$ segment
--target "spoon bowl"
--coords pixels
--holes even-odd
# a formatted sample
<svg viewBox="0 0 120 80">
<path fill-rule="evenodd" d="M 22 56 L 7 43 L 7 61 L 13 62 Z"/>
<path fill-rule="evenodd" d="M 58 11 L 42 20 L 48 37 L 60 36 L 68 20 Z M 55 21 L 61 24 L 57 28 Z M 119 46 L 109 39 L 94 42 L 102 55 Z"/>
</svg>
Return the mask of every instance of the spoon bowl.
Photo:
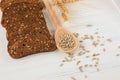
<svg viewBox="0 0 120 80">
<path fill-rule="evenodd" d="M 75 51 L 78 46 L 78 41 L 76 37 L 69 31 L 63 28 L 58 28 L 55 33 L 55 39 L 57 47 L 57 48 L 63 52 L 67 53 L 71 53 Z M 61 38 L 62 38 L 62 39 L 61 40 Z M 64 42 L 64 40 L 65 40 L 65 41 Z M 61 47 L 61 45 L 62 45 L 62 46 Z"/>
</svg>

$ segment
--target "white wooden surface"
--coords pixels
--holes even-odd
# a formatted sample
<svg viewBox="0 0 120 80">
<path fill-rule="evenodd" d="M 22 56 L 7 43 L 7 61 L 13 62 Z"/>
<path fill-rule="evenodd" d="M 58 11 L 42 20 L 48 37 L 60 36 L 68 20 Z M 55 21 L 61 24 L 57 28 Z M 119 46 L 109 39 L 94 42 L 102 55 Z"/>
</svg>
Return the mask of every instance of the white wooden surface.
<svg viewBox="0 0 120 80">
<path fill-rule="evenodd" d="M 120 45 L 120 14 L 113 3 L 112 0 L 83 0 L 85 1 L 81 3 L 83 4 L 78 3 L 72 4 L 67 6 L 69 7 L 71 11 L 69 15 L 70 17 L 70 21 L 65 23 L 64 23 L 60 17 L 61 22 L 66 29 L 68 29 L 73 32 L 77 32 L 81 34 L 86 34 L 84 33 L 91 34 L 93 31 L 94 33 L 98 27 L 100 34 L 105 36 L 106 38 L 110 38 L 114 41 L 110 44 L 107 44 L 106 46 L 107 50 L 104 55 L 100 56 L 100 67 L 101 71 L 99 72 L 93 71 L 90 69 L 83 73 L 80 73 L 74 65 L 74 63 L 68 64 L 61 68 L 59 65 L 60 64 L 62 59 L 67 55 L 57 50 L 53 52 L 50 52 L 32 55 L 19 59 L 16 60 L 11 58 L 8 54 L 7 51 L 7 42 L 5 34 L 6 33 L 5 29 L 3 29 L 0 25 L 0 80 L 71 80 L 70 77 L 73 76 L 77 78 L 77 80 L 85 80 L 83 75 L 87 73 L 88 77 L 86 80 L 120 80 L 120 57 L 116 57 L 116 53 L 119 53 L 120 55 L 120 50 L 117 49 L 117 46 Z M 50 20 L 46 12 L 44 12 L 47 20 L 50 31 L 55 31 L 53 30 L 53 26 L 50 22 Z M 88 24 L 92 24 L 94 26 L 91 28 L 87 28 L 84 26 Z M 91 48 L 91 50 L 95 50 L 93 49 Z M 0 14 L 1 16 L 1 12 Z"/>
</svg>

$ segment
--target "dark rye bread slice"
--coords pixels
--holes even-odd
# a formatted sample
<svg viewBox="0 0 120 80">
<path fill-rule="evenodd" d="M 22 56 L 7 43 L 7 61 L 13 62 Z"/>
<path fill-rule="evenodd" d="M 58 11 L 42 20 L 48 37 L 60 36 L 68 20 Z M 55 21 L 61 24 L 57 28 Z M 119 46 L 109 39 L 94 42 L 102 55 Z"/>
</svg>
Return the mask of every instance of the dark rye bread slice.
<svg viewBox="0 0 120 80">
<path fill-rule="evenodd" d="M 36 53 L 56 50 L 56 46 L 54 38 L 53 39 L 49 32 L 45 21 L 44 16 L 40 16 L 43 15 L 42 10 L 38 7 L 41 6 L 36 3 L 32 4 L 34 3 L 21 2 L 19 3 L 15 3 L 5 8 L 3 12 L 2 21 L 2 25 L 6 28 L 7 32 L 8 42 L 8 51 L 11 56 L 11 57 L 15 58 L 19 58 L 27 55 Z M 20 10 L 19 9 L 24 8 L 24 6 L 26 6 L 28 11 L 29 12 L 22 11 L 18 11 Z M 26 16 L 29 18 L 25 18 L 24 15 L 25 14 L 30 14 L 30 16 Z M 9 17 L 7 16 L 9 16 L 11 15 L 15 18 Z M 17 13 L 13 16 L 13 12 Z M 28 9 L 28 7 L 31 8 L 31 9 Z M 7 23 L 6 20 L 9 20 Z M 10 11 L 7 12 L 7 10 L 8 10 Z M 32 10 L 33 7 L 34 10 Z M 6 14 L 5 12 L 6 12 L 8 13 Z M 17 11 L 16 9 L 18 9 Z M 16 11 L 14 11 L 15 9 Z M 5 13 L 6 15 L 4 15 Z M 8 23 L 9 21 L 9 25 Z"/>
<path fill-rule="evenodd" d="M 19 38 L 19 40 L 15 42 L 13 43 L 15 44 L 10 45 L 10 41 L 8 44 L 8 51 L 10 55 L 14 58 L 18 58 L 28 55 L 36 53 L 43 52 L 52 51 L 56 49 L 55 42 L 52 37 L 50 38 L 49 38 L 46 36 L 38 32 L 33 33 L 35 34 L 30 35 L 28 34 L 23 37 Z"/>
<path fill-rule="evenodd" d="M 36 30 L 37 26 L 39 29 L 39 27 L 43 28 L 46 27 L 42 25 L 44 24 L 45 25 L 47 24 L 43 22 L 45 22 L 44 16 L 42 12 L 40 7 L 37 7 L 41 5 L 37 4 L 32 4 L 24 2 L 25 3 L 16 3 L 12 5 L 7 7 L 8 8 L 3 11 L 3 15 L 4 17 L 2 19 L 2 25 L 8 30 L 6 31 L 10 34 L 7 34 L 7 39 L 10 40 L 15 38 L 13 37 L 19 37 L 19 34 L 26 33 L 28 31 L 29 33 L 28 29 L 29 30 L 31 31 L 34 27 Z M 26 6 L 28 7 L 23 7 Z M 16 26 L 17 25 L 19 26 Z"/>
<path fill-rule="evenodd" d="M 43 6 L 41 6 L 42 8 L 44 5 L 42 2 L 42 0 L 1 0 L 0 5 L 1 10 L 4 11 L 5 8 L 15 3 L 22 2 L 37 3 L 38 3 Z"/>
<path fill-rule="evenodd" d="M 7 37 L 10 39 L 8 40 L 12 46 L 17 40 L 18 42 L 19 38 L 22 38 L 26 36 L 27 35 L 36 35 L 36 33 L 39 33 L 46 36 L 48 39 L 51 39 L 51 35 L 47 33 L 50 32 L 45 28 L 38 27 L 37 29 L 37 26 L 34 28 L 35 27 L 24 29 L 25 30 L 20 33 L 22 34 L 15 34 L 14 37 L 11 38 Z"/>
<path fill-rule="evenodd" d="M 40 14 L 42 19 L 43 15 L 41 14 L 42 12 L 41 13 L 42 7 L 41 8 L 42 5 L 38 3 L 32 4 L 31 4 L 27 2 L 23 2 L 21 3 L 15 3 L 9 6 L 7 6 L 3 12 L 3 16 L 4 16 L 6 17 L 2 18 L 2 25 L 4 25 L 4 27 L 9 26 L 13 26 L 9 24 L 11 23 L 15 23 L 13 22 L 16 21 L 20 23 L 21 25 L 21 22 L 25 22 L 22 20 L 27 20 L 28 19 L 29 21 L 33 21 L 32 17 L 33 18 L 37 18 L 37 16 L 34 16 L 37 14 L 38 16 L 38 13 L 40 13 L 39 16 Z M 30 17 L 32 19 L 29 20 Z M 31 9 L 31 13 L 30 11 Z"/>
</svg>

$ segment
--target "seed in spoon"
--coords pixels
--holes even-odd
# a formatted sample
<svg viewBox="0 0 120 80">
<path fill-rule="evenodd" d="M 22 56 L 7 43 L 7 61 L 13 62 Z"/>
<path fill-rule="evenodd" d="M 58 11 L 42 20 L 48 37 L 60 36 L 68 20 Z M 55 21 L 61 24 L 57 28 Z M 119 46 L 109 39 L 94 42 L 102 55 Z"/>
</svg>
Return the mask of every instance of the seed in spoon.
<svg viewBox="0 0 120 80">
<path fill-rule="evenodd" d="M 61 47 L 64 51 L 68 51 L 74 48 L 75 45 L 75 41 L 74 41 L 72 36 L 69 34 L 62 33 L 64 34 L 60 35 L 58 42 L 59 47 Z"/>
</svg>

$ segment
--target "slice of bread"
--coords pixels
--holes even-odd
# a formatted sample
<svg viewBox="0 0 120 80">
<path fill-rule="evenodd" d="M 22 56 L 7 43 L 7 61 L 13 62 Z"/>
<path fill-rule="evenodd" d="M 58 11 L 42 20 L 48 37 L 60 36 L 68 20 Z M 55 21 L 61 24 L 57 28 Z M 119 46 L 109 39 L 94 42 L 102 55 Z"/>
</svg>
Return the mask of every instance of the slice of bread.
<svg viewBox="0 0 120 80">
<path fill-rule="evenodd" d="M 56 50 L 56 46 L 54 38 L 51 36 L 49 31 L 48 30 L 43 13 L 42 14 L 42 9 L 40 4 L 38 3 L 32 3 L 28 2 L 24 1 L 26 2 L 19 2 L 13 3 L 10 5 L 4 8 L 3 12 L 2 21 L 2 25 L 6 28 L 7 32 L 8 46 L 8 51 L 11 57 L 16 58 L 21 58 L 21 57 L 36 53 L 42 52 L 46 52 Z"/>
<path fill-rule="evenodd" d="M 0 7 L 2 11 L 7 7 L 15 3 L 22 2 L 34 3 L 38 3 L 43 6 L 40 7 L 43 8 L 44 4 L 43 5 L 42 0 L 1 0 L 0 5 Z"/>
</svg>

